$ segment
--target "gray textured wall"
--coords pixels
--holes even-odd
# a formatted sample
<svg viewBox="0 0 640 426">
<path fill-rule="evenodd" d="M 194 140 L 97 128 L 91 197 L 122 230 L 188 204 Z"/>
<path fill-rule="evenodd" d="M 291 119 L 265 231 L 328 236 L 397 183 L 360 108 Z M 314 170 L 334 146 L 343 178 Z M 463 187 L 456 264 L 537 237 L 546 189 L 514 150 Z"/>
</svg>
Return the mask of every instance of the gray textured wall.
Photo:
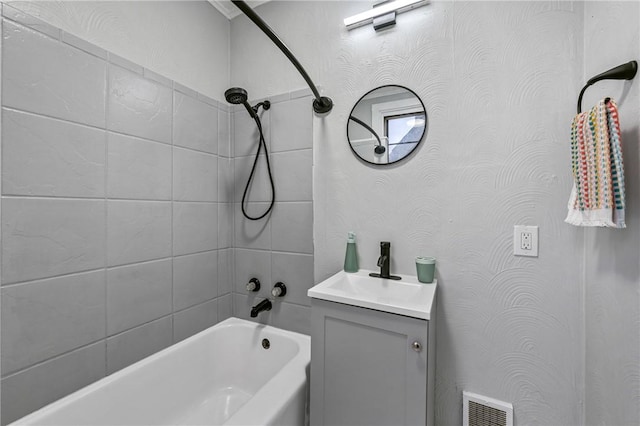
<svg viewBox="0 0 640 426">
<path fill-rule="evenodd" d="M 346 232 L 352 229 L 358 233 L 361 267 L 374 269 L 380 240 L 392 241 L 392 271 L 414 273 L 414 255 L 435 255 L 438 259 L 437 424 L 461 424 L 461 391 L 465 389 L 514 403 L 516 424 L 585 424 L 584 398 L 606 404 L 622 393 L 630 392 L 610 408 L 625 406 L 622 414 L 590 413 L 586 420 L 608 424 L 637 422 L 637 356 L 634 341 L 618 346 L 626 334 L 638 335 L 637 241 L 628 229 L 615 236 L 604 230 L 609 247 L 620 239 L 633 246 L 617 274 L 592 260 L 603 249 L 600 242 L 591 243 L 591 233 L 563 223 L 570 186 L 569 128 L 584 75 L 630 59 L 622 45 L 638 46 L 637 6 L 632 3 L 615 5 L 572 2 L 455 2 L 438 2 L 399 16 L 396 28 L 376 34 L 370 26 L 346 32 L 341 19 L 368 8 L 367 2 L 275 2 L 258 7 L 259 13 L 287 43 L 336 106 L 328 117 L 317 119 L 314 128 L 314 216 L 315 280 L 319 281 L 341 268 Z M 343 133 L 352 104 L 370 88 L 391 82 L 413 88 L 424 100 L 430 120 L 428 138 L 413 158 L 394 167 L 374 168 L 360 163 L 349 150 Z M 304 84 L 294 69 L 244 17 L 232 20 L 232 80 L 260 97 Z M 513 224 L 540 225 L 540 256 L 536 259 L 512 256 Z M 600 298 L 590 283 L 585 301 L 585 262 L 595 278 L 605 274 L 612 282 Z M 607 49 L 608 63 L 591 64 L 587 57 Z M 604 375 L 614 368 L 617 373 L 596 384 L 596 372 L 585 372 L 598 365 Z M 620 299 L 625 300 L 625 312 L 608 317 Z M 633 114 L 634 96 L 629 96 L 620 103 Z M 609 30 L 590 33 L 589 18 L 596 28 L 607 22 Z M 633 134 L 637 116 L 622 123 Z M 612 366 L 618 358 L 628 365 L 621 371 Z M 621 335 L 613 331 L 625 319 Z M 633 39 L 617 40 L 618 31 Z M 261 73 L 252 71 L 260 63 Z"/>
<path fill-rule="evenodd" d="M 584 101 L 585 108 L 605 96 L 611 96 L 619 102 L 627 196 L 627 228 L 623 230 L 587 229 L 585 235 L 585 298 L 586 372 L 585 423 L 589 425 L 631 425 L 640 423 L 640 186 L 638 177 L 640 173 L 640 75 L 633 82 L 603 81 L 587 90 Z M 633 59 L 640 60 L 640 2 L 587 2 L 585 6 L 585 29 L 584 74 L 585 80 L 601 72 Z"/>
</svg>

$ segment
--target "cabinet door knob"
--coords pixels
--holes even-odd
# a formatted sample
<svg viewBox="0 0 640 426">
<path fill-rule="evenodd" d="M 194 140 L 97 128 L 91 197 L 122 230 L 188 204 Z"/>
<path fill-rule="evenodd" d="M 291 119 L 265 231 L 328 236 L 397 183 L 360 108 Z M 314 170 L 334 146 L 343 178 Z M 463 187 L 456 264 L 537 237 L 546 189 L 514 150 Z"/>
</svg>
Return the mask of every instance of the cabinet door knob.
<svg viewBox="0 0 640 426">
<path fill-rule="evenodd" d="M 412 349 L 416 352 L 420 352 L 422 350 L 422 346 L 420 342 L 416 341 L 414 341 L 411 345 Z"/>
</svg>

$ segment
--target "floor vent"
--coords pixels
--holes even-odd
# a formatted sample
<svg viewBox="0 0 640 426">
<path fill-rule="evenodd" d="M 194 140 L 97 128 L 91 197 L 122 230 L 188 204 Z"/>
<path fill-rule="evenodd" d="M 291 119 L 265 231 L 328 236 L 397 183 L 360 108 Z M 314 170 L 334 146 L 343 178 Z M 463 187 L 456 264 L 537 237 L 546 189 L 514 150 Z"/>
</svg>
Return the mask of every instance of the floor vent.
<svg viewBox="0 0 640 426">
<path fill-rule="evenodd" d="M 512 404 L 500 401 L 480 395 L 467 392 L 463 392 L 463 426 L 513 426 L 513 409 Z"/>
</svg>

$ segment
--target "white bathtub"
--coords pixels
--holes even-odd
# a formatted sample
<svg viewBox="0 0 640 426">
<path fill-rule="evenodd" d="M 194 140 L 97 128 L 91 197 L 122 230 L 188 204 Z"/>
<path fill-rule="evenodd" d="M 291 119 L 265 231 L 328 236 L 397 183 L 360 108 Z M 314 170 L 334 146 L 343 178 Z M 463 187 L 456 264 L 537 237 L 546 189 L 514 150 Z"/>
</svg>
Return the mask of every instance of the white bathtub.
<svg viewBox="0 0 640 426">
<path fill-rule="evenodd" d="M 310 337 L 234 318 L 231 318 L 107 377 L 37 411 L 17 421 L 12 425 L 300 425 L 304 425 L 306 417 L 308 370 L 310 359 Z M 263 339 L 269 339 L 270 349 L 263 349 Z"/>
</svg>

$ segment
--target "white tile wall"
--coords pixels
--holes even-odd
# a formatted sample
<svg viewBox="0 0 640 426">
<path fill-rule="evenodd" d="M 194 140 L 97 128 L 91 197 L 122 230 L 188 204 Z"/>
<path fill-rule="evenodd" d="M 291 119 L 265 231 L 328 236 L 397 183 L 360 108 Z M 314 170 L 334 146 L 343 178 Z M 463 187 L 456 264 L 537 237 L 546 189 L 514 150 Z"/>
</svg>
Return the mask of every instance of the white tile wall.
<svg viewBox="0 0 640 426">
<path fill-rule="evenodd" d="M 129 136 L 113 133 L 108 133 L 108 159 L 107 182 L 107 193 L 109 198 L 140 199 L 163 200 L 171 200 L 171 162 L 172 154 L 170 146 L 163 144 Z"/>
<path fill-rule="evenodd" d="M 248 294 L 255 296 L 270 297 L 271 283 L 271 252 L 267 250 L 249 250 L 239 248 L 234 250 L 235 266 L 235 285 L 233 289 L 235 293 Z M 252 278 L 257 278 L 261 284 L 261 289 L 257 292 L 247 292 L 246 285 Z"/>
<path fill-rule="evenodd" d="M 231 123 L 229 111 L 226 105 L 220 108 L 218 112 L 218 154 L 223 157 L 231 158 L 231 138 L 230 140 L 231 128 L 230 130 Z"/>
<path fill-rule="evenodd" d="M 38 33 L 13 22 L 4 21 L 3 71 L 3 92 L 2 245 L 2 334 L 11 343 L 2 347 L 2 425 L 61 396 L 235 314 L 233 293 L 240 297 L 249 278 L 256 275 L 264 282 L 260 294 L 241 299 L 246 305 L 268 296 L 275 279 L 289 281 L 291 300 L 277 301 L 270 321 L 283 327 L 308 333 L 306 290 L 313 263 L 311 232 L 298 232 L 311 221 L 311 122 L 308 116 L 292 130 L 279 128 L 280 134 L 308 135 L 298 146 L 291 139 L 269 158 L 278 166 L 273 172 L 288 208 L 280 208 L 280 228 L 272 235 L 275 211 L 262 221 L 244 221 L 239 202 L 255 149 L 255 124 L 242 109 L 233 114 L 231 108 L 37 20 L 21 19 L 38 27 Z M 249 213 L 256 215 L 267 209 L 270 192 L 263 155 L 250 196 Z M 269 112 L 261 112 L 268 144 L 272 127 Z M 278 98 L 278 108 L 296 109 L 288 95 Z M 60 378 L 73 362 L 81 363 L 73 374 Z M 55 302 L 46 309 L 37 309 L 43 298 Z M 249 315 L 236 301 L 238 316 Z M 33 385 L 39 390 L 31 396 L 24 391 Z M 288 262 L 293 268 L 287 273 L 282 272 Z M 59 387 L 52 381 L 64 380 Z"/>
<path fill-rule="evenodd" d="M 234 250 L 230 248 L 228 249 L 222 249 L 218 251 L 218 293 L 220 296 L 228 294 L 232 291 L 234 260 Z"/>
<path fill-rule="evenodd" d="M 76 200 L 41 198 L 5 198 L 2 202 L 2 285 L 104 267 L 105 251 L 105 202 L 101 200 Z"/>
<path fill-rule="evenodd" d="M 220 297 L 217 299 L 218 303 L 218 321 L 222 321 L 233 316 L 233 301 L 232 296 L 234 296 L 230 293 Z"/>
<path fill-rule="evenodd" d="M 314 284 L 312 178 L 313 156 L 312 146 L 313 134 L 312 112 L 309 107 L 311 99 L 307 93 L 301 98 L 285 94 L 273 97 L 272 109 L 262 114 L 263 126 L 266 130 L 267 144 L 271 146 L 269 156 L 276 188 L 276 202 L 273 210 L 266 218 L 256 221 L 246 220 L 241 211 L 242 194 L 253 164 L 257 141 L 256 125 L 244 109 L 238 107 L 233 114 L 234 123 L 232 139 L 235 150 L 233 169 L 235 187 L 234 222 L 234 254 L 235 268 L 233 291 L 233 316 L 249 319 L 250 308 L 266 297 L 272 298 L 270 292 L 275 282 L 282 281 L 287 287 L 286 297 L 272 301 L 274 306 L 271 312 L 261 313 L 255 321 L 309 334 L 309 300 L 305 292 Z M 256 169 L 256 175 L 248 192 L 246 208 L 250 215 L 258 216 L 268 209 L 271 194 L 264 154 Z M 248 293 L 244 286 L 253 276 L 261 280 L 261 290 L 256 293 Z"/>
<path fill-rule="evenodd" d="M 171 256 L 171 202 L 139 201 L 109 201 L 107 209 L 107 226 L 109 230 L 107 240 L 108 251 L 107 256 L 108 265 L 113 266 L 166 257 Z"/>
<path fill-rule="evenodd" d="M 236 107 L 232 115 L 233 119 L 233 142 L 231 145 L 231 152 L 234 157 L 253 156 L 257 150 L 259 133 L 255 122 L 243 106 Z M 264 136 L 268 146 L 270 142 L 270 110 L 265 111 L 261 108 L 259 112 L 261 119 Z"/>
<path fill-rule="evenodd" d="M 278 201 L 312 201 L 312 162 L 313 156 L 311 148 L 302 150 L 285 152 L 272 154 L 271 159 L 275 184 L 277 189 Z"/>
<path fill-rule="evenodd" d="M 247 194 L 245 199 L 251 202 L 263 202 L 270 201 L 272 192 L 269 180 L 268 170 L 266 160 L 266 156 L 263 149 L 258 159 L 251 182 L 247 190 Z M 242 157 L 236 157 L 233 164 L 234 172 L 235 195 L 234 200 L 238 203 L 242 201 L 247 181 L 249 178 L 255 162 L 255 154 Z M 272 174 L 274 170 L 272 166 Z"/>
<path fill-rule="evenodd" d="M 107 332 L 110 336 L 161 317 L 171 314 L 172 310 L 172 264 L 171 259 L 167 259 L 119 267 L 111 268 L 107 270 Z"/>
<path fill-rule="evenodd" d="M 235 160 L 223 157 L 218 157 L 218 201 L 224 203 L 230 203 L 234 201 L 234 178 L 233 167 L 234 161 Z"/>
<path fill-rule="evenodd" d="M 78 349 L 29 368 L 16 374 L 2 378 L 2 411 L 3 423 L 26 415 L 33 411 L 34 407 L 44 406 L 72 392 L 106 376 L 106 343 L 104 340 Z"/>
<path fill-rule="evenodd" d="M 267 250 L 271 248 L 271 217 L 273 213 L 269 213 L 264 219 L 256 221 L 249 220 L 243 217 L 240 203 L 234 203 L 234 247 L 243 248 L 262 249 Z M 257 217 L 263 214 L 269 208 L 269 203 L 250 203 L 245 205 L 247 213 L 253 217 Z"/>
<path fill-rule="evenodd" d="M 218 203 L 218 248 L 222 249 L 225 248 L 229 248 L 233 246 L 233 214 L 234 204 L 230 203 Z"/>
<path fill-rule="evenodd" d="M 218 153 L 218 110 L 212 106 L 176 91 L 174 98 L 175 121 L 173 128 L 173 144 L 189 148 L 214 154 Z M 202 126 L 201 123 L 210 123 L 206 126 Z M 226 129 L 228 132 L 228 125 Z"/>
<path fill-rule="evenodd" d="M 4 109 L 2 119 L 3 160 L 2 165 L 2 194 L 13 195 L 87 197 L 104 197 L 104 178 L 106 133 L 101 130 L 19 111 Z M 26 161 L 14 161 L 17 157 Z"/>
<path fill-rule="evenodd" d="M 99 127 L 105 127 L 105 88 L 106 62 L 75 48 L 27 28 L 4 20 L 3 31 L 3 93 L 3 105 L 26 111 Z"/>
<path fill-rule="evenodd" d="M 174 199 L 182 201 L 206 201 L 215 202 L 218 198 L 218 158 L 214 155 L 174 147 L 173 154 L 174 167 L 173 182 Z"/>
<path fill-rule="evenodd" d="M 174 342 L 178 342 L 215 324 L 219 321 L 218 308 L 219 310 L 220 299 L 214 299 L 178 312 L 174 313 Z M 230 306 L 226 309 L 229 310 Z"/>
<path fill-rule="evenodd" d="M 313 273 L 314 263 L 313 255 L 294 253 L 286 253 L 273 251 L 271 258 L 271 268 L 272 280 L 275 282 L 281 281 L 287 284 L 287 290 L 286 301 L 302 305 L 309 305 L 310 301 L 307 295 L 307 290 L 314 285 Z"/>
<path fill-rule="evenodd" d="M 1 324 L 2 426 L 60 397 L 232 315 L 231 291 L 233 271 L 233 166 L 229 157 L 229 110 L 219 103 L 142 67 L 3 5 L 3 10 L 13 18 L 38 28 L 36 32 L 8 19 L 3 20 L 2 61 L 2 223 Z M 218 226 L 221 230 L 222 256 L 218 252 Z M 218 191 L 225 196 L 218 203 Z"/>
<path fill-rule="evenodd" d="M 217 224 L 218 208 L 216 203 L 191 203 L 175 202 L 173 208 L 173 250 L 175 255 L 192 253 L 209 250 L 217 249 Z"/>
<path fill-rule="evenodd" d="M 52 357 L 93 342 L 105 337 L 105 286 L 104 271 L 98 271 L 31 282 L 2 288 L 2 322 L 1 329 L 3 342 L 2 355 L 2 374 L 6 375 Z"/>
<path fill-rule="evenodd" d="M 107 106 L 109 112 L 108 117 L 108 127 L 112 130 L 161 142 L 171 143 L 172 134 L 172 90 L 156 82 L 144 78 L 140 75 L 110 64 L 109 71 Z"/>
<path fill-rule="evenodd" d="M 312 126 L 313 110 L 309 106 L 312 99 L 308 96 L 274 104 L 270 110 L 271 118 L 270 126 L 271 130 L 270 138 L 272 153 L 293 150 L 308 149 L 312 148 L 313 139 L 313 135 L 311 131 Z"/>
<path fill-rule="evenodd" d="M 206 252 L 176 257 L 174 258 L 173 263 L 174 288 L 173 293 L 173 305 L 175 310 L 181 310 L 192 306 L 215 298 L 218 294 L 217 273 L 218 252 L 216 250 Z"/>
<path fill-rule="evenodd" d="M 113 337 L 108 338 L 106 342 L 107 364 L 107 374 L 110 374 L 163 349 L 171 345 L 173 341 L 172 318 L 167 316 L 117 335 Z"/>
<path fill-rule="evenodd" d="M 311 202 L 276 202 L 273 212 L 272 223 L 272 236 L 278 236 L 272 239 L 272 250 L 312 254 L 313 252 L 313 206 Z"/>
<path fill-rule="evenodd" d="M 309 334 L 311 319 L 310 307 L 298 305 L 294 303 L 288 303 L 285 299 L 281 301 L 279 300 L 274 303 L 271 314 L 272 316 L 271 324 L 276 327 L 304 334 Z"/>
</svg>

